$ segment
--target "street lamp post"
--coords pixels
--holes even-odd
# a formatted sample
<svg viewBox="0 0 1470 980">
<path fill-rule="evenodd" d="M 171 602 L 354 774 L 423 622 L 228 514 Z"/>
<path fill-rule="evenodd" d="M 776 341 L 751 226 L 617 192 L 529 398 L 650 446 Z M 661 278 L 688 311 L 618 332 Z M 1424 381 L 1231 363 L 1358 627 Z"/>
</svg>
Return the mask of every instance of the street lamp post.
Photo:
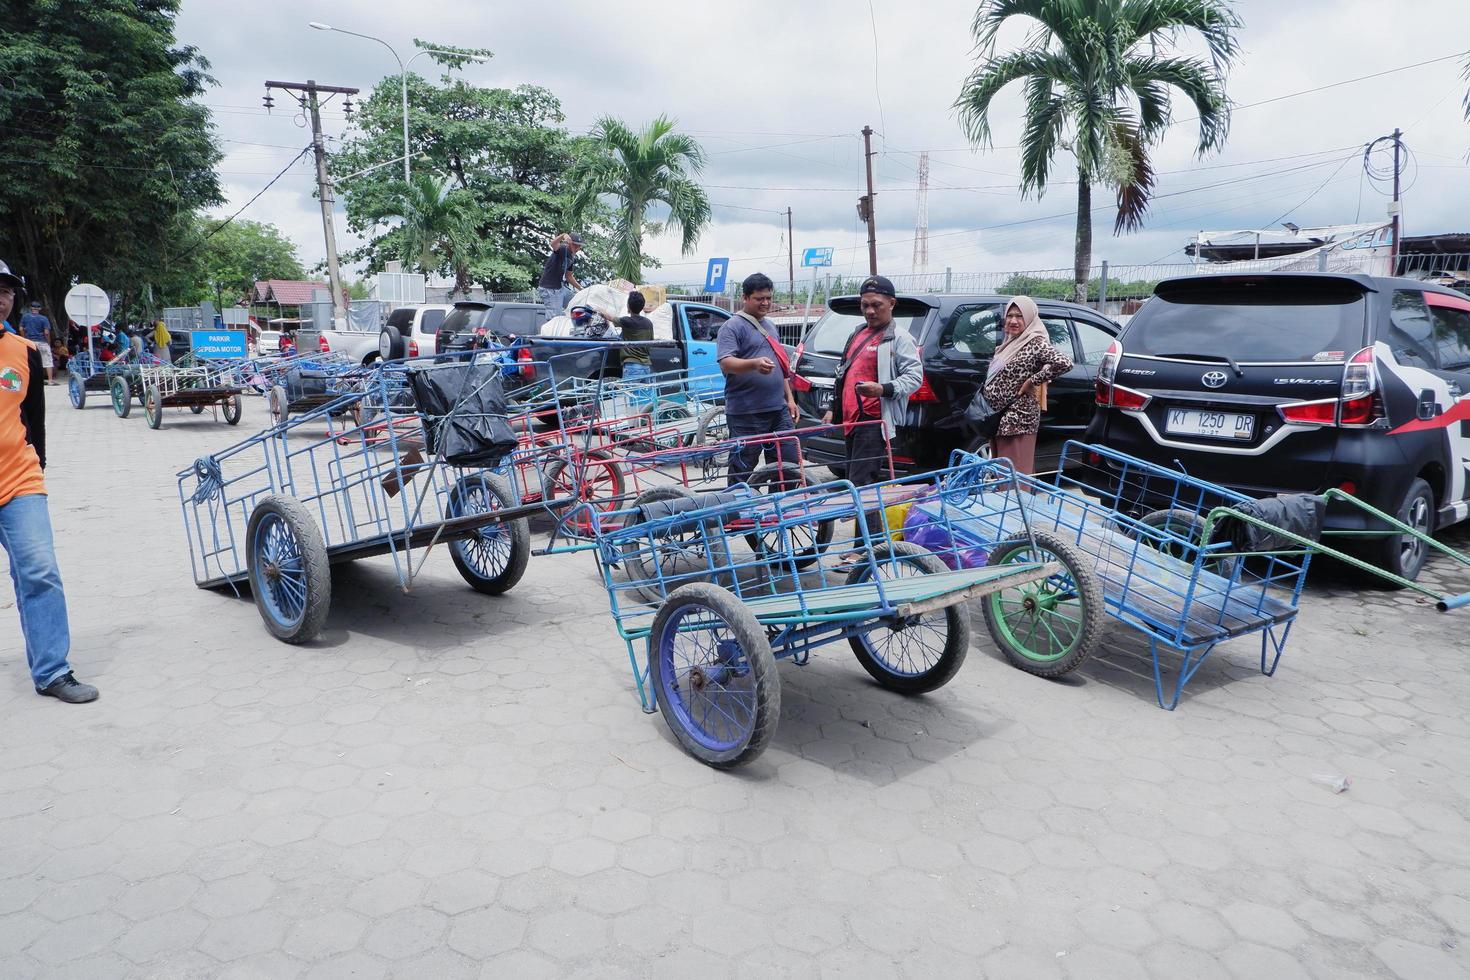
<svg viewBox="0 0 1470 980">
<path fill-rule="evenodd" d="M 403 166 L 405 184 L 410 178 L 409 124 L 407 82 L 407 67 L 421 55 L 437 53 L 450 55 L 482 63 L 488 60 L 482 56 L 468 54 L 435 48 L 425 48 L 415 54 L 405 63 L 390 44 L 381 38 L 331 26 L 327 24 L 313 21 L 308 23 L 311 28 L 323 31 L 341 33 L 378 42 L 388 49 L 400 66 L 403 142 Z"/>
</svg>

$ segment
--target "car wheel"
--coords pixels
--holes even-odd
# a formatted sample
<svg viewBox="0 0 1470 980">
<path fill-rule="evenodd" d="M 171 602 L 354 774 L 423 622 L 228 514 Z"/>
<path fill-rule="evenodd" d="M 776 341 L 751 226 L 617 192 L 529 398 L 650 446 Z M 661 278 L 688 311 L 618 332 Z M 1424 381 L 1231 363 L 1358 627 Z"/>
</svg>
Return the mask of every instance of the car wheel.
<svg viewBox="0 0 1470 980">
<path fill-rule="evenodd" d="M 402 335 L 396 327 L 389 325 L 382 328 L 379 339 L 378 354 L 384 360 L 394 360 L 403 358 L 405 354 L 405 343 Z"/>
<path fill-rule="evenodd" d="M 1370 563 L 1410 581 L 1414 581 L 1428 559 L 1429 547 L 1426 543 L 1411 536 L 1399 534 L 1384 537 L 1364 548 L 1364 556 Z M 1399 520 L 1425 535 L 1430 535 L 1435 531 L 1436 505 L 1432 490 L 1424 480 L 1416 478 L 1411 483 L 1401 504 L 1395 513 Z"/>
</svg>

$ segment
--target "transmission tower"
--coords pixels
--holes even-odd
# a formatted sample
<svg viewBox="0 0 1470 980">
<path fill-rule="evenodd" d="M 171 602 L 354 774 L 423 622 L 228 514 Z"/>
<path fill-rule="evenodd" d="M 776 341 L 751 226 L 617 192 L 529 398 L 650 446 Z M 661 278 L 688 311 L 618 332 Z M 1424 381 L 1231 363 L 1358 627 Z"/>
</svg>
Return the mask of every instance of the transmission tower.
<svg viewBox="0 0 1470 980">
<path fill-rule="evenodd" d="M 913 252 L 912 265 L 914 274 L 922 274 L 926 272 L 929 259 L 928 236 L 928 215 L 927 202 L 929 179 L 929 152 L 925 151 L 920 154 L 918 163 L 917 216 Z"/>
</svg>

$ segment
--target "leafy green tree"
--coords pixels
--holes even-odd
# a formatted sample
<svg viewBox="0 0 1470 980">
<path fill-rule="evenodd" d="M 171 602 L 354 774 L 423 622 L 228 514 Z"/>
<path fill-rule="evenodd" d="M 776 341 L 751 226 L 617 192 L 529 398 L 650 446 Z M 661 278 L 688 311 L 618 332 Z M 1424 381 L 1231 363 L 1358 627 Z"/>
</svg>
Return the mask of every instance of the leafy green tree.
<svg viewBox="0 0 1470 980">
<path fill-rule="evenodd" d="M 85 3 L 41 1 L 10 6 L 0 56 L 0 131 L 6 135 L 6 179 L 0 182 L 0 233 L 6 260 L 30 278 L 33 290 L 55 316 L 69 287 L 75 280 L 88 280 L 122 294 L 121 308 L 140 306 L 150 285 L 177 279 L 192 259 L 172 252 L 184 240 L 195 210 L 221 202 L 215 167 L 219 157 L 207 110 L 194 100 L 210 83 L 208 64 L 195 48 L 177 44 L 173 28 L 180 0 L 89 0 Z"/>
<path fill-rule="evenodd" d="M 220 308 L 233 304 L 249 294 L 256 281 L 267 279 L 300 280 L 306 276 L 295 244 L 273 225 L 239 219 L 222 226 L 216 219 L 203 219 L 198 222 L 198 269 L 195 288 L 192 295 L 182 298 L 186 304 L 193 305 L 206 298 Z"/>
<path fill-rule="evenodd" d="M 1116 186 L 1118 211 L 1115 233 L 1141 228 L 1154 181 L 1149 152 L 1171 126 L 1170 92 L 1177 89 L 1190 101 L 1198 117 L 1197 156 L 1223 146 L 1230 126 L 1223 76 L 1238 50 L 1235 33 L 1241 24 L 1226 0 L 983 0 L 971 27 L 983 59 L 964 83 L 954 106 L 972 143 L 991 145 L 990 108 L 995 97 L 1013 82 L 1023 82 L 1025 123 L 1021 143 L 1021 191 L 1039 196 L 1046 190 L 1056 152 L 1069 149 L 1076 161 L 1078 201 L 1073 298 L 1085 301 L 1092 250 L 1092 184 L 1100 181 Z M 1033 22 L 1034 29 L 1023 48 L 1003 54 L 996 51 L 997 32 L 1015 17 Z M 1154 53 L 1183 31 L 1196 33 L 1206 42 L 1209 60 Z"/>
<path fill-rule="evenodd" d="M 688 135 L 675 132 L 675 122 L 662 114 L 637 133 L 613 117 L 600 118 L 588 140 L 586 150 L 575 162 L 570 178 L 577 190 L 572 207 L 573 219 L 588 212 L 602 194 L 614 198 L 615 273 L 637 283 L 647 261 L 642 248 L 645 233 L 658 234 L 664 226 L 647 222 L 648 209 L 661 204 L 669 209 L 665 224 L 680 230 L 682 252 L 688 255 L 711 220 L 711 204 L 695 178 L 703 169 L 706 155 L 698 142 Z"/>
<path fill-rule="evenodd" d="M 453 75 L 453 58 L 432 56 L 448 68 L 437 84 L 412 73 L 408 78 L 412 171 L 448 175 L 456 189 L 464 193 L 474 232 L 464 259 L 470 280 L 496 292 L 528 289 L 535 282 L 553 236 L 565 230 L 572 193 L 566 176 L 574 158 L 575 143 L 560 127 L 564 119 L 559 101 L 547 89 L 526 85 L 512 89 L 476 87 Z M 336 175 L 350 230 L 371 240 L 348 258 L 364 262 L 369 272 L 381 271 L 386 262 L 403 256 L 398 228 L 385 224 L 386 216 L 396 213 L 401 184 L 383 178 L 395 175 L 400 163 L 355 178 L 347 176 L 403 155 L 401 93 L 397 74 L 382 80 L 362 103 L 354 133 L 330 162 L 331 172 Z M 605 272 L 606 243 L 598 232 L 600 215 L 593 213 L 581 230 L 588 246 L 578 270 L 594 276 Z"/>
<path fill-rule="evenodd" d="M 452 178 L 438 176 L 420 169 L 407 183 L 400 180 L 391 182 L 389 190 L 392 197 L 386 204 L 385 212 L 374 217 L 379 221 L 396 220 L 399 224 L 389 235 L 398 247 L 400 256 L 407 265 L 427 275 L 449 272 L 454 276 L 456 293 L 467 296 L 471 282 L 472 250 L 476 232 L 474 198 L 469 192 L 456 186 Z"/>
</svg>

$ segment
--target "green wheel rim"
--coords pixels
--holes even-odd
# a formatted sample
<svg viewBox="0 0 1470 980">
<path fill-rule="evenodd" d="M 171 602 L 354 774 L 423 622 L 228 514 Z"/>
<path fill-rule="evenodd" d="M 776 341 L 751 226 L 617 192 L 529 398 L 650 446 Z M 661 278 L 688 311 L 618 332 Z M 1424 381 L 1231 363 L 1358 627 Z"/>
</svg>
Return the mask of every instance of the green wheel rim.
<svg viewBox="0 0 1470 980">
<path fill-rule="evenodd" d="M 1001 590 L 986 597 L 993 619 L 1003 639 L 1018 655 L 1039 663 L 1055 662 L 1071 654 L 1083 639 L 1085 617 L 1080 606 L 1082 599 L 1070 575 L 1064 571 L 1047 579 Z M 1057 556 L 1045 547 L 1024 545 L 1002 556 L 1002 563 L 1043 563 L 1059 560 Z"/>
<path fill-rule="evenodd" d="M 113 385 L 111 389 L 111 397 L 115 413 L 121 416 L 128 405 L 130 396 L 127 392 L 126 387 L 121 387 L 117 385 Z"/>
</svg>

